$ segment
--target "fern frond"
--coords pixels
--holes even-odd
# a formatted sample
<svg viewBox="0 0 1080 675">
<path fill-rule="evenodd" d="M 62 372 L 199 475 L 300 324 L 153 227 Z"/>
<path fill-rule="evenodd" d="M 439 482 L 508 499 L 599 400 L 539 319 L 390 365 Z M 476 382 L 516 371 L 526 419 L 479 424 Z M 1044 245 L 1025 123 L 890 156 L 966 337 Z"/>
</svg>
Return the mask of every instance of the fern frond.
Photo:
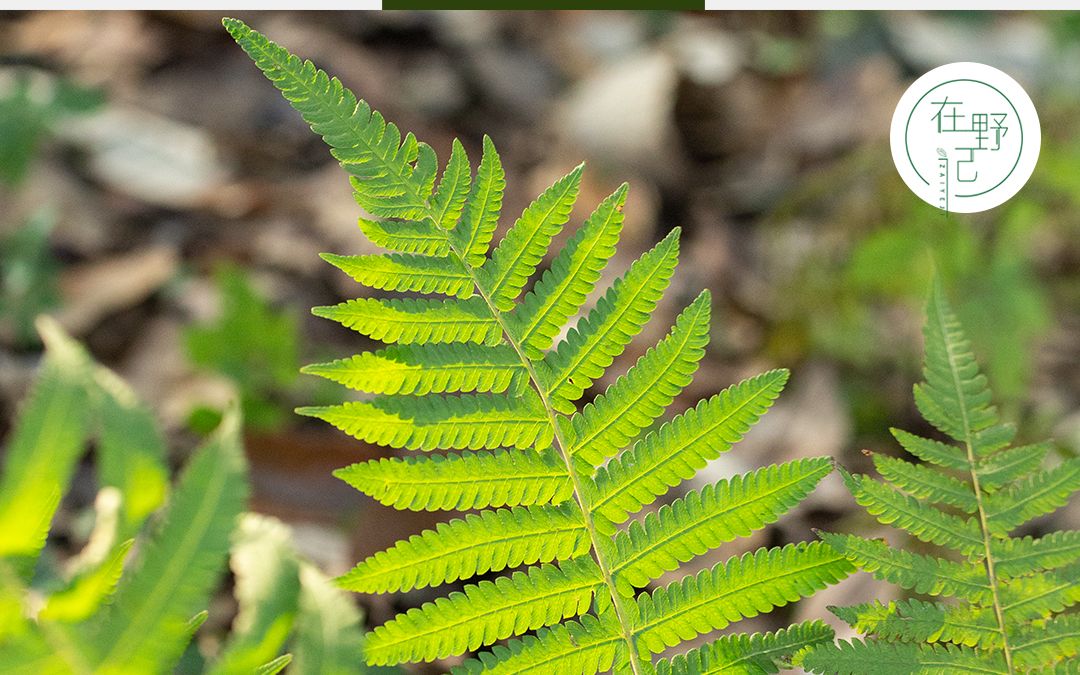
<svg viewBox="0 0 1080 675">
<path fill-rule="evenodd" d="M 794 654 L 808 647 L 833 641 L 834 631 L 821 621 L 808 621 L 773 632 L 725 636 L 705 646 L 657 663 L 656 675 L 703 675 L 776 673 L 781 672 L 779 662 L 787 660 Z"/>
<path fill-rule="evenodd" d="M 752 532 L 778 520 L 781 515 L 802 501 L 833 467 L 830 458 L 810 458 L 779 465 L 773 465 L 692 491 L 640 521 L 634 521 L 627 530 L 620 531 L 615 538 L 616 549 L 611 569 L 615 573 L 619 589 L 628 595 L 681 564 L 736 538 L 749 536 Z"/>
<path fill-rule="evenodd" d="M 450 240 L 461 254 L 464 262 L 474 268 L 480 267 L 484 262 L 499 219 L 505 187 L 505 173 L 502 167 L 500 158 L 490 137 L 485 135 L 483 139 L 483 155 L 479 165 L 476 178 L 466 199 L 460 221 L 451 231 Z"/>
<path fill-rule="evenodd" d="M 492 345 L 501 341 L 500 327 L 480 298 L 475 297 L 465 300 L 437 300 L 420 298 L 382 299 L 367 298 L 350 300 L 338 305 L 312 308 L 315 316 L 330 319 L 373 339 L 388 343 L 414 344 L 471 342 Z"/>
<path fill-rule="evenodd" d="M 372 288 L 389 291 L 415 291 L 425 293 L 437 293 L 465 299 L 473 295 L 473 286 L 471 277 L 464 267 L 449 258 L 436 258 L 412 254 L 394 253 L 383 255 L 369 255 L 347 256 L 323 253 L 320 257 L 344 272 L 359 283 Z"/>
<path fill-rule="evenodd" d="M 500 450 L 492 452 L 467 452 L 419 457 L 385 458 L 352 465 L 335 471 L 334 475 L 385 505 L 400 509 L 421 510 L 464 510 L 508 506 L 524 506 L 561 503 L 571 498 L 574 489 L 564 462 L 552 448 L 538 452 L 517 452 Z"/>
<path fill-rule="evenodd" d="M 534 636 L 526 636 L 505 646 L 496 646 L 492 651 L 481 653 L 478 658 L 466 662 L 452 671 L 454 675 L 479 675 L 483 674 L 516 675 L 555 673 L 562 675 L 588 675 L 609 670 L 620 655 L 620 650 L 625 649 L 617 620 L 609 613 L 598 619 L 590 614 L 584 614 L 577 620 L 542 629 Z"/>
<path fill-rule="evenodd" d="M 953 445 L 894 430 L 895 437 L 908 451 L 929 463 L 921 466 L 874 455 L 875 464 L 885 483 L 863 476 L 844 475 L 852 494 L 882 523 L 896 525 L 924 542 L 936 544 L 963 557 L 960 561 L 914 553 L 850 535 L 821 534 L 822 538 L 863 570 L 915 592 L 959 599 L 958 604 L 930 604 L 915 599 L 884 605 L 877 603 L 833 610 L 873 640 L 812 648 L 804 657 L 812 672 L 876 672 L 893 667 L 899 672 L 982 672 L 1003 673 L 1068 671 L 1064 660 L 1075 657 L 1075 625 L 1061 613 L 1080 601 L 1080 532 L 1055 532 L 1040 538 L 1009 536 L 1019 526 L 1062 507 L 1080 488 L 1080 461 L 1073 458 L 1046 472 L 1041 466 L 1051 446 L 1044 443 L 1008 448 L 1015 434 L 1013 426 L 999 422 L 985 377 L 981 373 L 958 321 L 935 282 L 927 308 L 925 382 L 915 387 L 915 402 L 925 420 L 958 443 Z M 1037 636 L 1044 626 L 1060 624 L 1062 648 L 1055 650 Z M 936 509 L 931 502 L 955 507 L 972 516 L 967 519 Z M 962 481 L 929 466 L 965 472 Z M 938 642 L 950 642 L 963 647 L 938 647 Z"/>
<path fill-rule="evenodd" d="M 610 525 L 622 522 L 671 488 L 692 477 L 710 460 L 714 459 L 737 443 L 768 409 L 786 384 L 789 374 L 787 370 L 774 370 L 736 384 L 666 423 L 600 469 L 596 478 L 596 497 L 590 500 L 590 508 L 604 518 L 597 525 L 611 531 Z"/>
<path fill-rule="evenodd" d="M 480 271 L 480 283 L 497 309 L 504 311 L 513 309 L 516 298 L 546 253 L 552 239 L 568 220 L 579 191 L 583 165 L 579 165 L 570 173 L 557 181 L 528 207 L 507 233 Z"/>
<path fill-rule="evenodd" d="M 429 451 L 440 449 L 491 449 L 504 447 L 544 449 L 553 440 L 550 423 L 535 395 L 516 397 L 492 394 L 469 395 L 416 398 L 406 397 L 382 397 L 366 402 L 355 401 L 333 406 L 298 408 L 299 414 L 320 418 L 360 440 L 390 447 Z"/>
<path fill-rule="evenodd" d="M 419 395 L 434 393 L 474 392 L 479 393 L 503 393 L 509 390 L 520 391 L 527 382 L 528 373 L 514 350 L 508 345 L 481 346 L 473 343 L 449 343 L 445 344 L 391 346 L 375 352 L 367 352 L 344 359 L 306 366 L 301 372 L 320 376 L 359 391 L 376 394 Z"/>
<path fill-rule="evenodd" d="M 601 671 L 639 675 L 654 673 L 653 654 L 680 634 L 687 638 L 800 598 L 850 573 L 852 565 L 820 543 L 759 551 L 657 593 L 633 598 L 634 588 L 695 555 L 772 522 L 808 494 L 831 464 L 817 458 L 768 468 L 696 491 L 621 535 L 616 526 L 738 442 L 768 409 L 789 377 L 783 370 L 748 379 L 649 432 L 694 374 L 709 337 L 709 296 L 705 292 L 679 316 L 669 334 L 580 412 L 578 402 L 651 319 L 674 273 L 679 251 L 678 228 L 630 265 L 571 328 L 612 258 L 621 233 L 627 186 L 621 186 L 595 208 L 519 301 L 570 215 L 581 190 L 582 168 L 578 166 L 533 201 L 491 251 L 503 203 L 506 176 L 493 142 L 486 136 L 475 176 L 463 146 L 455 140 L 436 188 L 439 163 L 433 150 L 390 124 L 333 79 L 241 24 L 228 19 L 225 26 L 318 133 L 350 174 L 358 204 L 381 221 L 360 221 L 371 240 L 393 254 L 327 257 L 362 283 L 388 292 L 442 292 L 455 298 L 362 298 L 312 311 L 392 347 L 304 369 L 373 396 L 337 406 L 300 408 L 369 443 L 440 454 L 371 460 L 339 470 L 335 475 L 390 507 L 419 510 L 480 510 L 408 539 L 363 561 L 339 582 L 352 590 L 380 592 L 439 586 L 485 574 L 495 575 L 389 620 L 368 636 L 366 654 L 371 664 L 394 664 L 463 654 L 535 630 L 466 661 L 458 673 L 592 674 Z M 718 665 L 730 657 L 758 668 L 773 668 L 779 658 L 823 635 L 816 624 L 770 635 L 722 639 L 707 654 Z"/>
<path fill-rule="evenodd" d="M 925 365 L 923 371 L 925 382 L 915 387 L 915 400 L 924 418 L 942 432 L 958 441 L 972 441 L 975 435 L 996 425 L 998 421 L 996 410 L 991 404 L 991 396 L 986 379 L 980 372 L 958 320 L 947 305 L 940 284 L 935 281 L 927 309 L 928 320 L 925 325 Z"/>
<path fill-rule="evenodd" d="M 684 387 L 691 382 L 708 340 L 710 296 L 706 290 L 680 314 L 668 336 L 642 356 L 630 370 L 571 419 L 570 454 L 592 466 L 597 466 L 632 441 L 662 413 Z"/>
<path fill-rule="evenodd" d="M 588 554 L 590 542 L 579 510 L 572 504 L 557 506 L 523 507 L 487 511 L 440 524 L 435 528 L 401 541 L 390 549 L 374 554 L 337 580 L 338 585 L 349 590 L 368 593 L 386 593 L 440 585 L 474 576 L 530 564 L 563 560 Z"/>
<path fill-rule="evenodd" d="M 751 617 L 800 599 L 844 578 L 852 570 L 851 563 L 819 541 L 770 549 L 763 549 L 735 558 L 642 597 L 639 603 L 640 613 L 635 627 L 639 634 L 639 643 L 650 651 L 658 652 L 711 630 L 721 629 L 742 618 Z"/>
<path fill-rule="evenodd" d="M 594 288 L 604 267 L 615 251 L 624 219 L 622 210 L 629 187 L 624 183 L 618 190 L 602 202 L 556 257 L 549 268 L 509 316 L 508 323 L 511 332 L 533 361 L 542 358 L 543 352 L 552 346 L 555 337 L 568 319 L 578 311 Z"/>
<path fill-rule="evenodd" d="M 625 275 L 618 279 L 590 311 L 555 349 L 544 357 L 547 374 L 543 383 L 553 408 L 564 415 L 576 412 L 573 404 L 606 369 L 646 323 L 670 280 L 677 261 L 679 231 L 677 227 L 657 246 L 633 263 Z"/>
<path fill-rule="evenodd" d="M 249 55 L 265 75 L 331 148 L 334 156 L 357 180 L 353 181 L 357 200 L 364 209 L 376 216 L 420 220 L 430 215 L 426 202 L 435 178 L 435 157 L 427 146 L 419 144 L 410 133 L 403 138 L 394 124 L 387 124 L 380 114 L 355 97 L 337 78 L 332 78 L 308 61 L 302 61 L 237 20 L 225 19 L 224 24 L 231 35 Z"/>
<path fill-rule="evenodd" d="M 565 562 L 561 566 L 545 565 L 493 581 L 483 581 L 406 613 L 375 629 L 367 641 L 367 659 L 375 665 L 412 661 L 428 661 L 471 650 L 582 614 L 587 610 L 595 592 L 601 589 L 603 582 L 600 570 L 591 558 L 585 557 Z"/>
<path fill-rule="evenodd" d="M 864 675 L 869 672 L 884 675 L 911 675 L 915 674 L 940 675 L 959 674 L 982 675 L 1009 675 L 1004 659 L 999 655 L 988 655 L 984 652 L 969 648 L 948 644 L 928 644 L 902 643 L 868 640 L 841 641 L 835 644 L 816 647 L 810 650 L 799 664 L 809 672 L 827 675 Z"/>
</svg>

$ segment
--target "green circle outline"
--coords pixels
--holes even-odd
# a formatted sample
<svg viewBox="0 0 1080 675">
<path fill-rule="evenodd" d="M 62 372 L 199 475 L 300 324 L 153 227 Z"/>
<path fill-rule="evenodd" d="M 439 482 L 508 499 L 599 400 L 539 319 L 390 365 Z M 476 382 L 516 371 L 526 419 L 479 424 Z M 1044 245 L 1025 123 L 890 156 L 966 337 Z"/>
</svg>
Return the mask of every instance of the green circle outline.
<svg viewBox="0 0 1080 675">
<path fill-rule="evenodd" d="M 921 174 L 915 165 L 910 153 L 908 134 L 912 116 L 925 97 L 938 88 L 956 82 L 970 82 L 984 85 L 992 89 L 1005 99 L 1013 110 L 1020 128 L 1020 145 L 1016 160 L 1006 176 L 993 186 L 979 193 L 960 195 L 962 194 L 952 195 L 958 198 L 965 198 L 979 196 L 989 193 L 1001 186 L 1013 174 L 1023 155 L 1024 135 L 1023 122 L 1011 99 L 996 87 L 981 80 L 970 78 L 958 78 L 939 83 L 925 92 L 912 107 L 905 125 L 904 136 L 905 153 L 908 158 L 910 166 L 917 176 L 929 187 L 930 183 Z"/>
</svg>

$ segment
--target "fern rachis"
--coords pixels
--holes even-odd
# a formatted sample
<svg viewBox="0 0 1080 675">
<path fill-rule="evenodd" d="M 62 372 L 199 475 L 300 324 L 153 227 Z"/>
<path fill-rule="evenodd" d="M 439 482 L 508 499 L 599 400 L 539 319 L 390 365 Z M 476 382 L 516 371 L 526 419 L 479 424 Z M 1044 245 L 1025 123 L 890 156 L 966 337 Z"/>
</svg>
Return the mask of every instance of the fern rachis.
<svg viewBox="0 0 1080 675">
<path fill-rule="evenodd" d="M 389 345 L 381 350 L 306 369 L 370 395 L 342 405 L 300 409 L 368 442 L 426 453 L 356 464 L 336 475 L 395 509 L 478 509 L 364 560 L 338 583 L 366 593 L 433 586 L 486 573 L 509 572 L 408 611 L 372 632 L 366 654 L 373 664 L 425 661 L 472 651 L 536 630 L 465 663 L 464 672 L 653 672 L 652 655 L 688 639 L 808 595 L 850 573 L 851 563 L 820 542 L 757 551 L 651 593 L 642 591 L 662 574 L 721 544 L 772 522 L 803 499 L 833 466 L 823 457 L 768 468 L 690 493 L 655 515 L 625 523 L 737 442 L 779 395 L 788 373 L 776 370 L 747 380 L 648 432 L 693 376 L 708 340 L 709 296 L 704 292 L 680 314 L 670 332 L 609 388 L 580 410 L 576 403 L 645 326 L 673 275 L 679 250 L 677 229 L 631 266 L 561 340 L 562 329 L 581 309 L 616 248 L 627 190 L 625 184 L 598 205 L 527 294 L 518 299 L 575 206 L 583 169 L 575 168 L 536 198 L 491 251 L 506 178 L 493 142 L 485 137 L 475 178 L 463 144 L 456 140 L 441 176 L 433 149 L 400 131 L 332 78 L 235 20 L 224 21 L 230 33 L 326 143 L 352 178 L 356 201 L 374 218 L 359 221 L 363 232 L 390 255 L 326 257 L 363 284 L 386 291 L 434 293 L 440 298 L 368 298 L 314 311 Z M 811 621 L 785 632 L 722 640 L 692 658 L 717 665 L 732 659 L 767 670 L 805 644 L 830 639 L 831 630 Z M 663 658 L 655 667 L 682 667 Z"/>
<path fill-rule="evenodd" d="M 925 382 L 915 387 L 915 402 L 923 417 L 958 446 L 896 430 L 892 433 L 905 449 L 926 463 L 918 464 L 870 453 L 883 482 L 865 476 L 844 474 L 856 500 L 882 523 L 901 527 L 920 540 L 954 552 L 949 558 L 892 549 L 885 542 L 829 533 L 820 536 L 865 571 L 917 593 L 954 600 L 947 603 L 912 598 L 885 605 L 877 602 L 832 610 L 870 639 L 815 647 L 803 654 L 803 666 L 820 673 L 901 672 L 972 672 L 985 673 L 1070 672 L 1080 651 L 1080 624 L 1075 613 L 1061 613 L 1080 601 L 1080 531 L 1060 531 L 1037 538 L 1009 536 L 1019 526 L 1062 507 L 1080 487 L 1080 459 L 1067 459 L 1051 470 L 1041 470 L 1050 445 L 1038 444 L 1009 448 L 1015 431 L 999 421 L 985 377 L 981 374 L 959 323 L 948 306 L 939 285 L 935 284 L 927 309 Z"/>
</svg>

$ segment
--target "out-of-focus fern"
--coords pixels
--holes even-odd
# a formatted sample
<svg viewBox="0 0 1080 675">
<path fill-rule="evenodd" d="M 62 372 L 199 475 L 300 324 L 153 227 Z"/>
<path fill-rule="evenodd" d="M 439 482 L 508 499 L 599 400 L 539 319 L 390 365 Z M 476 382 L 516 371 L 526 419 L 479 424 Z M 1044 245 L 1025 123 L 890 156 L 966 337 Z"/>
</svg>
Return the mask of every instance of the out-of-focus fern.
<svg viewBox="0 0 1080 675">
<path fill-rule="evenodd" d="M 42 209 L 29 218 L 18 228 L 0 238 L 0 340 L 17 345 L 26 345 L 34 342 L 37 338 L 33 325 L 34 318 L 41 313 L 53 309 L 59 302 L 59 292 L 56 279 L 59 266 L 49 247 L 49 235 L 55 223 L 54 214 L 48 209 Z"/>
<path fill-rule="evenodd" d="M 947 557 L 917 553 L 853 535 L 826 533 L 821 537 L 866 572 L 917 593 L 953 601 L 931 602 L 916 598 L 885 604 L 876 602 L 832 610 L 869 639 L 812 648 L 803 659 L 803 666 L 818 673 L 984 673 L 1073 672 L 1080 647 L 1080 623 L 1076 614 L 1061 613 L 1080 600 L 1080 531 L 1059 531 L 1036 538 L 1010 536 L 1017 528 L 1064 505 L 1080 487 L 1080 459 L 1068 459 L 1047 470 L 1042 467 L 1051 445 L 1043 443 L 1010 448 L 1015 429 L 999 420 L 987 385 L 958 321 L 948 306 L 939 285 L 935 284 L 928 307 L 924 382 L 915 387 L 915 402 L 923 417 L 956 445 L 893 430 L 900 444 L 923 463 L 872 455 L 883 482 L 863 475 L 844 475 L 857 501 L 880 521 L 903 529 L 921 541 L 940 546 L 953 554 Z"/>
<path fill-rule="evenodd" d="M 273 430 L 286 420 L 287 410 L 275 398 L 295 384 L 299 367 L 297 327 L 293 315 L 275 310 L 258 294 L 238 267 L 227 265 L 217 270 L 216 279 L 221 299 L 221 315 L 214 323 L 187 328 L 184 337 L 188 356 L 196 366 L 225 376 L 235 382 L 240 394 L 245 423 L 255 430 Z M 198 430 L 213 428 L 219 416 L 208 410 L 200 410 L 192 417 Z"/>
<path fill-rule="evenodd" d="M 306 370 L 373 395 L 337 406 L 301 409 L 360 439 L 393 448 L 449 452 L 370 461 L 342 469 L 337 476 L 396 509 L 475 510 L 362 561 L 338 583 L 359 592 L 405 591 L 509 571 L 404 613 L 369 634 L 366 655 L 372 664 L 426 661 L 473 651 L 525 633 L 463 664 L 461 672 L 538 673 L 649 672 L 731 664 L 768 672 L 791 651 L 832 636 L 822 623 L 801 624 L 781 633 L 723 639 L 681 658 L 653 665 L 653 654 L 813 593 L 850 573 L 851 563 L 820 542 L 757 550 L 651 592 L 642 590 L 679 565 L 774 521 L 808 494 L 832 466 L 826 457 L 768 467 L 691 492 L 647 517 L 626 522 L 740 440 L 779 395 L 788 373 L 775 370 L 741 382 L 651 431 L 651 427 L 691 379 L 709 338 L 709 296 L 704 292 L 681 313 L 667 336 L 593 402 L 579 409 L 577 403 L 649 320 L 675 269 L 679 234 L 675 231 L 631 266 L 563 338 L 563 329 L 590 296 L 619 239 L 627 190 L 623 185 L 597 207 L 523 298 L 519 299 L 554 238 L 566 224 L 579 192 L 582 167 L 575 168 L 536 199 L 491 251 L 506 183 L 495 145 L 486 137 L 475 175 L 462 144 L 455 141 L 441 176 L 434 150 L 399 130 L 332 78 L 235 20 L 226 19 L 225 27 L 328 145 L 352 178 L 356 201 L 377 219 L 360 220 L 366 236 L 392 253 L 360 256 L 326 255 L 327 260 L 364 285 L 388 291 L 420 291 L 444 298 L 365 298 L 314 311 L 391 346 Z"/>
<path fill-rule="evenodd" d="M 206 616 L 205 609 L 223 574 L 234 525 L 245 505 L 248 486 L 236 412 L 227 412 L 218 431 L 191 458 L 169 496 L 164 442 L 151 414 L 116 375 L 99 366 L 51 321 L 40 321 L 46 352 L 41 371 L 9 439 L 0 493 L 0 672 L 95 673 L 154 673 L 171 671 Z M 343 592 L 329 586 L 329 581 L 300 562 L 290 548 L 286 527 L 270 519 L 248 514 L 236 534 L 232 554 L 240 611 L 222 654 L 208 667 L 212 673 L 276 673 L 289 664 L 288 645 L 317 669 L 294 668 L 299 673 L 362 673 L 359 616 Z M 58 571 L 43 551 L 53 516 L 90 438 L 96 440 L 100 484 L 97 524 L 84 550 Z M 164 502 L 151 530 L 145 523 Z"/>
<path fill-rule="evenodd" d="M 91 111 L 101 105 L 102 97 L 100 92 L 82 87 L 65 79 L 56 77 L 44 71 L 22 67 L 0 67 L 0 182 L 15 186 L 24 179 L 43 140 L 55 124 L 67 117 Z"/>
</svg>

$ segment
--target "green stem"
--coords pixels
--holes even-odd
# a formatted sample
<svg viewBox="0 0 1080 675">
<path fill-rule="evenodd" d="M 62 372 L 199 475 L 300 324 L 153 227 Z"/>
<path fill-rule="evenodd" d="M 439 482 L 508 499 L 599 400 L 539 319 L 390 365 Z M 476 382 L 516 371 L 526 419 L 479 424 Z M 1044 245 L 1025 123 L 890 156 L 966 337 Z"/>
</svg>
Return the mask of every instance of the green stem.
<svg viewBox="0 0 1080 675">
<path fill-rule="evenodd" d="M 550 402 L 531 360 L 525 353 L 521 345 L 512 336 L 500 311 L 482 287 L 472 267 L 448 236 L 447 240 L 450 250 L 466 269 L 471 278 L 476 291 L 488 306 L 494 318 L 498 323 L 505 338 L 518 355 L 529 376 L 531 384 L 537 392 L 549 418 L 553 433 L 553 442 L 564 462 L 573 485 L 574 497 L 583 515 L 585 526 L 591 540 L 591 548 L 610 596 L 623 637 L 628 647 L 630 665 L 633 675 L 646 675 L 637 650 L 628 611 L 616 587 L 610 564 L 605 558 L 600 544 L 602 535 L 597 529 L 591 512 L 586 503 L 581 475 L 577 471 L 566 440 L 561 435 L 555 411 Z"/>
<path fill-rule="evenodd" d="M 984 561 L 992 597 L 992 603 L 1002 640 L 1002 647 L 1008 675 L 1015 674 L 1002 606 L 999 596 L 998 584 L 991 546 L 991 534 L 989 530 L 977 468 L 967 407 L 964 402 L 965 395 L 947 338 L 945 348 L 958 401 L 964 433 L 964 440 L 970 476 L 975 497 L 985 556 Z M 939 328 L 944 336 L 949 335 L 944 320 L 939 314 Z"/>
</svg>

